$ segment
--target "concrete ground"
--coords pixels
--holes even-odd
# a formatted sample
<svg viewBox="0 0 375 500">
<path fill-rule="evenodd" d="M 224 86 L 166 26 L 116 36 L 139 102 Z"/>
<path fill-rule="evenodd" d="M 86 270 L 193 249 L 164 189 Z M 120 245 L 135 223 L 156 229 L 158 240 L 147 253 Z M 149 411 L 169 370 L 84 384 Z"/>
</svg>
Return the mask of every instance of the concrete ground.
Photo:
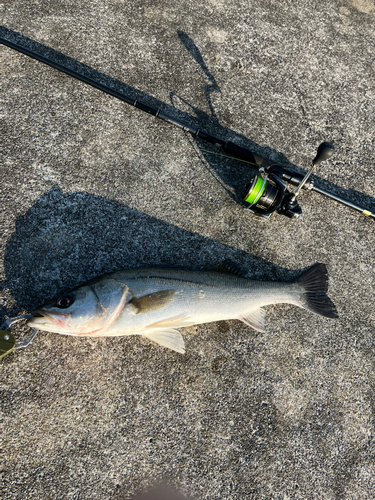
<svg viewBox="0 0 375 500">
<path fill-rule="evenodd" d="M 290 305 L 267 307 L 267 333 L 260 334 L 236 320 L 183 329 L 187 354 L 180 355 L 139 338 L 75 338 L 40 332 L 32 345 L 1 360 L 0 469 L 1 499 L 128 499 L 151 483 L 168 482 L 196 499 L 285 499 L 368 500 L 375 498 L 375 369 L 374 365 L 375 221 L 312 192 L 300 195 L 304 216 L 294 221 L 277 215 L 267 221 L 252 217 L 239 203 L 242 188 L 254 172 L 247 164 L 207 153 L 211 147 L 182 131 L 10 49 L 1 46 L 2 115 L 0 319 L 31 311 L 52 297 L 104 272 L 152 264 L 180 264 L 187 268 L 214 265 L 228 258 L 248 270 L 251 278 L 288 280 L 317 261 L 327 264 L 330 277 L 329 294 L 337 306 L 339 319 L 331 321 Z M 336 155 L 317 169 L 316 184 L 375 211 L 374 136 L 375 113 L 374 74 L 375 3 L 371 0 L 251 1 L 88 0 L 3 0 L 1 36 L 15 40 L 209 132 L 252 149 L 294 169 L 307 169 L 321 141 L 334 142 Z M 30 332 L 22 325 L 13 330 L 18 339 Z"/>
</svg>

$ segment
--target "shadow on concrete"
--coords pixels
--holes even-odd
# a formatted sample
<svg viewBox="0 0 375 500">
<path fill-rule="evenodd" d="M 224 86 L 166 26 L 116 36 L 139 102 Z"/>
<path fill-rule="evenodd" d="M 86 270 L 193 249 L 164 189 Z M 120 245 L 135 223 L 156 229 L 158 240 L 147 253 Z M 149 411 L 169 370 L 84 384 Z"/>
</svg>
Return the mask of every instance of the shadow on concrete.
<svg viewBox="0 0 375 500">
<path fill-rule="evenodd" d="M 209 81 L 204 90 L 205 96 L 210 109 L 210 115 L 190 104 L 173 92 L 170 92 L 171 104 L 169 105 L 122 82 L 98 71 L 46 46 L 4 27 L 0 27 L 0 36 L 26 47 L 52 60 L 64 65 L 136 100 L 164 112 L 219 138 L 226 141 L 230 141 L 287 168 L 302 173 L 306 172 L 294 165 L 281 153 L 269 147 L 263 147 L 243 136 L 231 130 L 220 125 L 211 100 L 211 92 L 221 92 L 218 84 L 205 63 L 203 57 L 191 38 L 184 32 L 178 31 L 179 39 L 199 65 Z M 245 185 L 257 169 L 246 163 L 218 155 L 213 145 L 196 138 L 185 132 L 193 145 L 194 141 L 208 164 L 203 163 L 223 189 L 234 199 L 241 204 Z M 372 211 L 375 207 L 375 199 L 354 190 L 341 188 L 327 181 L 317 179 L 316 185 L 345 198 L 354 203 L 359 203 Z M 196 116 L 181 111 L 175 106 L 179 100 L 188 106 Z M 213 153 L 206 151 L 211 149 Z"/>
<path fill-rule="evenodd" d="M 99 275 L 122 269 L 152 265 L 179 265 L 188 269 L 211 268 L 226 259 L 236 262 L 242 268 L 249 271 L 249 276 L 266 279 L 289 279 L 293 273 L 240 250 L 170 224 L 115 201 L 83 192 L 63 193 L 59 187 L 54 187 L 43 195 L 25 214 L 16 220 L 16 229 L 6 245 L 4 264 L 6 279 L 0 283 L 0 288 L 11 294 L 12 301 L 0 306 L 0 317 L 17 315 L 23 309 L 30 311 L 55 296 Z"/>
</svg>

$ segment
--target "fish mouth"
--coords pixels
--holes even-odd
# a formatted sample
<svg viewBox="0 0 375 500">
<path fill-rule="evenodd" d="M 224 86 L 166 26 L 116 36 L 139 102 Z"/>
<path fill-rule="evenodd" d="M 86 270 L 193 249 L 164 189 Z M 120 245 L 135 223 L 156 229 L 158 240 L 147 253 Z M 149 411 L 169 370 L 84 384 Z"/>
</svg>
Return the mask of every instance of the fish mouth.
<svg viewBox="0 0 375 500">
<path fill-rule="evenodd" d="M 42 311 L 38 310 L 37 310 L 33 312 L 34 317 L 44 317 L 44 315 Z"/>
<path fill-rule="evenodd" d="M 60 327 L 65 326 L 69 315 L 68 314 L 53 312 L 55 313 L 49 313 L 42 309 L 38 309 L 33 312 L 34 317 L 29 319 L 27 322 L 28 325 L 34 327 L 41 327 L 45 325 L 55 325 Z"/>
</svg>

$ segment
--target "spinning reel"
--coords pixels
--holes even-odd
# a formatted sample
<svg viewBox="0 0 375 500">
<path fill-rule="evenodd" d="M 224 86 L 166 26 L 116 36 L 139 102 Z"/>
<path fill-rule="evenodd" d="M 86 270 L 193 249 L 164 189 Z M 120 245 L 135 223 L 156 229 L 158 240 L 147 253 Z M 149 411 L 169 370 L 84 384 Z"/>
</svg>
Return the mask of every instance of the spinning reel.
<svg viewBox="0 0 375 500">
<path fill-rule="evenodd" d="M 250 182 L 245 188 L 243 200 L 246 210 L 257 215 L 268 218 L 276 211 L 290 218 L 300 217 L 303 213 L 301 208 L 297 201 L 297 196 L 302 188 L 311 190 L 314 189 L 314 182 L 309 178 L 316 166 L 333 155 L 334 151 L 334 146 L 327 142 L 323 142 L 319 147 L 316 155 L 309 170 L 304 177 L 300 174 L 291 172 L 279 165 L 272 165 L 268 167 L 259 169 L 260 175 L 255 175 Z M 287 183 L 297 186 L 293 191 L 290 191 Z"/>
</svg>

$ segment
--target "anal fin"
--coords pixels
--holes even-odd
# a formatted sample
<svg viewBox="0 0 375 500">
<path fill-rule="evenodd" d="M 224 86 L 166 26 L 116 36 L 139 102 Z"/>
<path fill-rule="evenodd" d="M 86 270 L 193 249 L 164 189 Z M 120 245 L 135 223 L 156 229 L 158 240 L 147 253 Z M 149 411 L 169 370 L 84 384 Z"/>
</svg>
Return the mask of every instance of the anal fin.
<svg viewBox="0 0 375 500">
<path fill-rule="evenodd" d="M 260 308 L 255 310 L 254 310 L 247 314 L 243 316 L 238 318 L 246 324 L 251 327 L 257 331 L 264 333 L 266 332 L 265 320 L 265 316 L 266 314 L 264 309 Z"/>
<path fill-rule="evenodd" d="M 185 352 L 185 345 L 181 333 L 176 330 L 172 329 L 166 330 L 160 330 L 152 331 L 148 333 L 141 335 L 162 346 L 170 349 L 179 353 L 184 354 Z"/>
</svg>

